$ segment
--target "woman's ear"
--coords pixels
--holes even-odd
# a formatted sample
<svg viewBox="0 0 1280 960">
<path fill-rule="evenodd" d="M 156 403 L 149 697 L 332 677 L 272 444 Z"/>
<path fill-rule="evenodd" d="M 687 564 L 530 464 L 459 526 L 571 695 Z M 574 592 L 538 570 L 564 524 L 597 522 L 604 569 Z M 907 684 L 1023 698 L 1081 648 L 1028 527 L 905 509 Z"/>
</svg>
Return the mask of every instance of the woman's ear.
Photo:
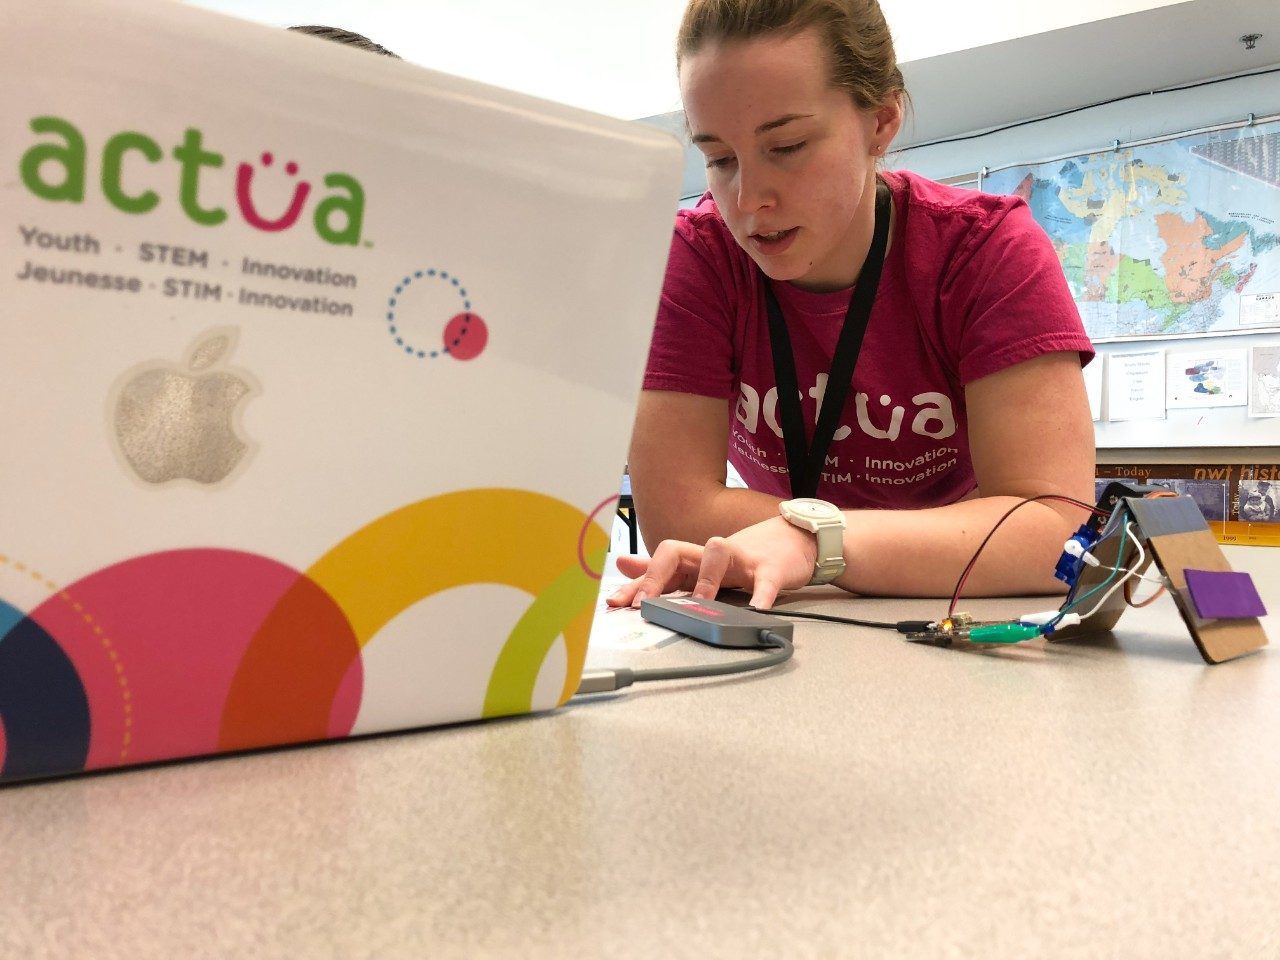
<svg viewBox="0 0 1280 960">
<path fill-rule="evenodd" d="M 889 145 L 900 130 L 903 120 L 903 110 L 901 92 L 896 92 L 874 111 L 873 152 L 882 156 L 888 149 Z"/>
</svg>

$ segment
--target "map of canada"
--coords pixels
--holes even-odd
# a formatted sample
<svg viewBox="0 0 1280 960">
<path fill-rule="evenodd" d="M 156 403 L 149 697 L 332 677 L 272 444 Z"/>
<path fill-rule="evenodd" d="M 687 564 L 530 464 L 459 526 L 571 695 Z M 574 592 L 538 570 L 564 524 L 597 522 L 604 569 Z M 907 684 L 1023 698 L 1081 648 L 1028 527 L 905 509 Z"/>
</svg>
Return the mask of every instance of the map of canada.
<svg viewBox="0 0 1280 960">
<path fill-rule="evenodd" d="M 1257 126 L 1238 131 L 1193 135 L 1164 142 L 989 172 L 980 184 L 984 192 L 1021 195 L 1054 244 L 1089 336 L 1096 341 L 1183 337 L 1276 329 L 1251 309 L 1255 296 L 1280 292 L 1280 132 Z"/>
</svg>

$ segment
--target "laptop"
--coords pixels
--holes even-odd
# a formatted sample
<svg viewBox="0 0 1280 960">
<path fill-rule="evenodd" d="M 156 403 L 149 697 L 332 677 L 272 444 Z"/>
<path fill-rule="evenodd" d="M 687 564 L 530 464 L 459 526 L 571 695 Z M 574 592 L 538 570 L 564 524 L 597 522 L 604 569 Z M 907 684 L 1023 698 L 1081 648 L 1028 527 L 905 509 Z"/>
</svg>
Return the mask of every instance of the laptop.
<svg viewBox="0 0 1280 960">
<path fill-rule="evenodd" d="M 0 408 L 5 426 L 0 471 L 0 780 L 8 781 L 551 709 L 569 699 L 578 683 L 679 192 L 683 152 L 669 134 L 432 72 L 345 46 L 157 0 L 52 0 L 7 8 L 4 32 L 20 39 L 0 62 L 0 220 Z"/>
</svg>

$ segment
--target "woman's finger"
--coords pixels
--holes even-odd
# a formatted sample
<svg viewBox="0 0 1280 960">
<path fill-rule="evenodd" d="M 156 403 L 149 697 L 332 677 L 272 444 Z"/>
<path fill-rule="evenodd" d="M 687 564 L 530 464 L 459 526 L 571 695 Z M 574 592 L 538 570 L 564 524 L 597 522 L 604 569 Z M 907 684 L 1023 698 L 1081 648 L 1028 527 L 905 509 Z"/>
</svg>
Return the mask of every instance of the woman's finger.
<svg viewBox="0 0 1280 960">
<path fill-rule="evenodd" d="M 638 557 L 619 558 L 619 571 L 634 578 L 606 598 L 606 605 L 614 607 L 630 606 L 642 583 L 646 581 L 651 559 Z M 660 592 L 667 592 L 674 589 L 686 589 L 696 581 L 698 570 L 697 560 L 687 556 L 681 556 L 676 573 Z M 624 566 L 623 559 L 627 561 Z"/>
<path fill-rule="evenodd" d="M 753 580 L 751 606 L 760 609 L 769 609 L 774 603 L 781 588 L 779 572 L 770 565 L 763 564 L 755 569 Z"/>
<path fill-rule="evenodd" d="M 684 586 L 691 575 L 699 566 L 703 547 L 680 541 L 663 541 L 654 553 L 646 572 L 638 581 L 636 590 L 630 604 L 637 607 L 643 599 L 651 598 Z"/>
<path fill-rule="evenodd" d="M 692 595 L 701 598 L 714 598 L 723 582 L 732 562 L 732 549 L 726 539 L 719 537 L 713 537 L 706 542 Z"/>
<path fill-rule="evenodd" d="M 613 607 L 620 607 L 629 606 L 635 593 L 637 591 L 642 578 L 637 577 L 622 586 L 606 598 L 606 605 Z"/>
<path fill-rule="evenodd" d="M 663 541 L 654 552 L 645 574 L 638 580 L 629 605 L 638 607 L 644 599 L 655 597 L 681 584 L 681 573 L 691 565 L 696 568 L 700 562 L 703 548 L 694 544 L 678 541 Z"/>
<path fill-rule="evenodd" d="M 616 561 L 619 572 L 629 578 L 637 578 L 643 576 L 649 566 L 649 558 L 638 556 L 627 555 L 618 557 Z"/>
</svg>

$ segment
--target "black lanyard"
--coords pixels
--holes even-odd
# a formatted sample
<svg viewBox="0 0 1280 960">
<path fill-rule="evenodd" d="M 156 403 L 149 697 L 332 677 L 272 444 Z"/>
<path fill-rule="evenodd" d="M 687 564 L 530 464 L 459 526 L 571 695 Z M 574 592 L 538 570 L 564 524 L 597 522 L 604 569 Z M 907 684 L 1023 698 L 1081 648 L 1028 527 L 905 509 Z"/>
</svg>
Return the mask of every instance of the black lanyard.
<svg viewBox="0 0 1280 960">
<path fill-rule="evenodd" d="M 851 297 L 845 319 L 834 353 L 813 436 L 807 448 L 793 353 L 783 314 L 766 276 L 764 283 L 779 409 L 793 497 L 812 497 L 816 494 L 826 457 L 846 401 L 880 278 L 888 239 L 891 204 L 890 191 L 882 182 L 877 182 L 874 233 L 868 254 Z"/>
</svg>

